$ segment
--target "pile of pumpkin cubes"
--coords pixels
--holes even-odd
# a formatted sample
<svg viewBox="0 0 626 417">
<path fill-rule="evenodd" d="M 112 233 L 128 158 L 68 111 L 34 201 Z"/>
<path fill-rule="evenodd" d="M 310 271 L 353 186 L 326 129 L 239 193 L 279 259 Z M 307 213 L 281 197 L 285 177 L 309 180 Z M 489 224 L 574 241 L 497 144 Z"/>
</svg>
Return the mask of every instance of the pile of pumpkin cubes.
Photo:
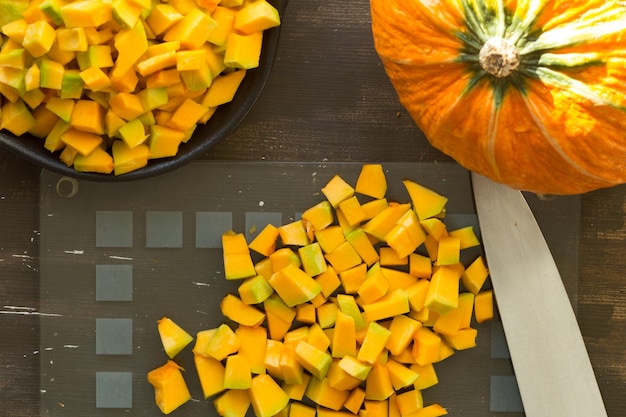
<svg viewBox="0 0 626 417">
<path fill-rule="evenodd" d="M 365 164 L 354 187 L 336 174 L 321 190 L 326 199 L 302 212 L 301 219 L 285 225 L 267 225 L 249 243 L 242 233 L 228 232 L 222 236 L 225 278 L 229 280 L 241 280 L 237 294 L 226 294 L 221 303 L 222 314 L 230 320 L 217 328 L 198 331 L 193 351 L 196 366 L 205 398 L 212 398 L 218 414 L 232 417 L 245 415 L 251 406 L 257 417 L 401 416 L 434 417 L 448 414 L 440 404 L 424 405 L 422 390 L 438 383 L 435 364 L 459 351 L 476 346 L 477 329 L 472 326 L 473 319 L 479 323 L 493 318 L 493 290 L 483 288 L 489 272 L 480 254 L 466 267 L 461 263 L 460 254 L 463 249 L 480 245 L 472 226 L 448 231 L 444 221 L 447 198 L 411 180 L 403 182 L 412 203 L 393 202 L 386 199 L 387 181 L 381 164 Z M 178 365 L 170 360 L 167 364 L 150 372 L 148 378 L 155 388 L 159 405 L 164 412 L 170 412 L 191 398 Z M 162 340 L 179 341 L 164 348 L 171 358 L 194 339 L 166 317 L 158 322 Z M 169 375 L 178 380 L 177 389 L 166 388 Z"/>
</svg>

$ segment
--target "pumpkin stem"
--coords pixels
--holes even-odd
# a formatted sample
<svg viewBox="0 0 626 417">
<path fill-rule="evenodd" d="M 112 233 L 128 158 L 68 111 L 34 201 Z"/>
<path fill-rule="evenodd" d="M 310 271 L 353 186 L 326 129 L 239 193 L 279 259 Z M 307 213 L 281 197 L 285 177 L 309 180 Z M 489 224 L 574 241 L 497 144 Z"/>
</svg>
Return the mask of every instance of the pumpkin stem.
<svg viewBox="0 0 626 417">
<path fill-rule="evenodd" d="M 485 71 L 494 76 L 500 78 L 508 76 L 519 67 L 520 61 L 519 52 L 516 46 L 506 39 L 496 37 L 488 39 L 481 49 L 479 55 L 479 62 L 481 66 Z"/>
</svg>

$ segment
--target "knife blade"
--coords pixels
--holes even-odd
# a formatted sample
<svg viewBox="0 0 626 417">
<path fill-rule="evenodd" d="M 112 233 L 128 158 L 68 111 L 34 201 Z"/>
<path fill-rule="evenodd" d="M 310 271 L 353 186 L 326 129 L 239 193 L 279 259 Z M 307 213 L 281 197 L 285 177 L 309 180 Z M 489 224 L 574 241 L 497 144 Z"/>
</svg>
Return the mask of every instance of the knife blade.
<svg viewBox="0 0 626 417">
<path fill-rule="evenodd" d="M 532 212 L 521 192 L 493 181 L 479 174 L 472 173 L 472 185 L 487 265 L 525 412 L 527 417 L 603 417 L 607 414 L 596 379 L 580 329 L 554 259 Z"/>
</svg>

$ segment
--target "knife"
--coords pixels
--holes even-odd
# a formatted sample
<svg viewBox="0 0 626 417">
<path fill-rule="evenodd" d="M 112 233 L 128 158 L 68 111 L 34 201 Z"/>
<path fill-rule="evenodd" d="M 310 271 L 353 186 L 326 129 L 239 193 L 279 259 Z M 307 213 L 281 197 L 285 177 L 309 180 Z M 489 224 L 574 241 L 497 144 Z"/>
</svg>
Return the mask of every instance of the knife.
<svg viewBox="0 0 626 417">
<path fill-rule="evenodd" d="M 533 214 L 522 193 L 472 172 L 472 184 L 486 261 L 525 412 L 526 417 L 603 417 L 607 414 L 589 357 L 572 307 L 553 257 Z"/>
</svg>

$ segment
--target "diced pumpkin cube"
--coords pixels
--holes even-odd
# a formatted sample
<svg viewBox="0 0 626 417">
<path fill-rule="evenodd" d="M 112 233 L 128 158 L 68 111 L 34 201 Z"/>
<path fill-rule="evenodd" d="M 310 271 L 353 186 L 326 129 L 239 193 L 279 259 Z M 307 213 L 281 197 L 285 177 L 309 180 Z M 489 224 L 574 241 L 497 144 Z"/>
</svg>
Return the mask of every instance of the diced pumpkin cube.
<svg viewBox="0 0 626 417">
<path fill-rule="evenodd" d="M 316 308 L 314 304 L 310 303 L 304 303 L 296 306 L 296 315 L 295 320 L 301 323 L 311 324 L 316 323 L 317 319 L 316 314 Z"/>
<path fill-rule="evenodd" d="M 410 365 L 411 369 L 415 371 L 419 375 L 413 384 L 415 389 L 419 390 L 423 390 L 431 387 L 438 384 L 438 377 L 434 366 L 431 362 L 423 365 L 415 364 Z"/>
<path fill-rule="evenodd" d="M 161 54 L 149 57 L 138 62 L 136 66 L 138 73 L 145 77 L 155 72 L 168 68 L 173 67 L 177 65 L 177 51 L 167 51 Z"/>
<path fill-rule="evenodd" d="M 379 255 L 371 241 L 368 237 L 364 230 L 359 227 L 357 227 L 346 234 L 345 238 L 353 247 L 357 252 L 363 261 L 369 266 L 371 266 L 379 260 Z"/>
<path fill-rule="evenodd" d="M 484 284 L 487 278 L 489 273 L 482 256 L 478 256 L 465 270 L 461 278 L 461 282 L 466 289 L 474 294 L 476 294 L 480 291 Z"/>
<path fill-rule="evenodd" d="M 81 0 L 65 4 L 60 9 L 61 15 L 65 26 L 69 28 L 78 27 L 99 27 L 112 19 L 111 3 L 100 0 Z"/>
<path fill-rule="evenodd" d="M 145 142 L 147 137 L 144 124 L 138 119 L 134 119 L 127 122 L 119 128 L 118 132 L 124 142 L 131 148 L 133 148 Z"/>
<path fill-rule="evenodd" d="M 312 377 L 309 373 L 303 373 L 303 379 L 302 383 L 298 384 L 289 384 L 283 383 L 282 386 L 283 389 L 290 399 L 297 401 L 301 401 L 304 397 L 305 392 L 309 382 Z"/>
<path fill-rule="evenodd" d="M 467 328 L 471 326 L 472 317 L 474 313 L 474 309 L 475 295 L 470 292 L 463 292 L 459 294 L 458 308 L 463 309 L 463 312 L 459 326 L 460 329 Z"/>
<path fill-rule="evenodd" d="M 335 322 L 331 346 L 331 356 L 335 358 L 340 358 L 346 356 L 356 356 L 356 329 L 354 319 L 350 316 L 338 310 Z"/>
<path fill-rule="evenodd" d="M 446 236 L 439 239 L 437 258 L 437 265 L 451 265 L 458 264 L 460 260 L 460 239 L 456 237 L 450 236 Z"/>
<path fill-rule="evenodd" d="M 181 48 L 190 49 L 199 49 L 206 42 L 207 35 L 218 25 L 209 15 L 198 8 L 193 8 L 165 32 L 163 38 L 166 41 L 181 41 Z"/>
<path fill-rule="evenodd" d="M 410 309 L 408 298 L 406 291 L 398 288 L 388 293 L 376 301 L 375 302 L 363 305 L 363 309 L 366 319 L 371 322 L 393 317 L 395 315 L 408 313 Z"/>
<path fill-rule="evenodd" d="M 338 311 L 339 310 L 337 305 L 331 302 L 326 302 L 316 307 L 317 311 L 318 322 L 322 328 L 330 328 L 335 325 L 337 317 Z"/>
<path fill-rule="evenodd" d="M 60 90 L 62 86 L 63 74 L 65 70 L 64 66 L 60 63 L 47 58 L 43 58 L 37 62 L 39 62 L 40 76 L 40 87 L 45 88 Z"/>
<path fill-rule="evenodd" d="M 356 329 L 358 333 L 358 331 L 366 328 L 366 322 L 364 316 L 359 308 L 355 298 L 351 295 L 347 294 L 337 294 L 336 300 L 340 311 L 350 316 L 354 319 Z"/>
<path fill-rule="evenodd" d="M 56 29 L 57 36 L 56 40 L 61 51 L 87 51 L 88 47 L 88 43 L 84 28 L 67 28 L 61 27 Z"/>
<path fill-rule="evenodd" d="M 267 224 L 259 234 L 250 242 L 249 247 L 252 250 L 264 256 L 268 256 L 275 252 L 276 248 L 276 243 L 279 235 L 278 228 L 271 224 Z"/>
<path fill-rule="evenodd" d="M 381 241 L 385 240 L 385 237 L 403 216 L 406 212 L 410 210 L 411 206 L 408 202 L 405 204 L 394 204 L 388 206 L 374 217 L 362 226 L 363 230 L 371 236 Z"/>
<path fill-rule="evenodd" d="M 170 359 L 166 364 L 147 373 L 148 382 L 154 387 L 156 404 L 164 414 L 169 414 L 191 399 L 191 395 L 182 375 L 182 368 Z"/>
<path fill-rule="evenodd" d="M 388 359 L 386 363 L 387 369 L 390 376 L 390 380 L 396 391 L 400 391 L 405 388 L 410 386 L 414 383 L 418 376 L 417 372 L 409 367 L 396 361 L 392 359 Z M 396 394 L 400 396 L 400 393 Z"/>
<path fill-rule="evenodd" d="M 332 267 L 331 267 L 316 277 L 315 276 L 315 280 L 321 285 L 322 289 L 321 293 L 326 299 L 333 294 L 341 284 L 339 277 L 335 271 Z"/>
<path fill-rule="evenodd" d="M 356 183 L 355 189 L 358 193 L 372 197 L 376 199 L 383 199 L 387 190 L 387 181 L 381 164 L 363 164 Z"/>
<path fill-rule="evenodd" d="M 323 379 L 327 374 L 332 362 L 332 357 L 326 352 L 321 350 L 305 341 L 301 341 L 295 346 L 295 351 L 298 361 L 303 367 L 305 369 L 318 379 Z"/>
<path fill-rule="evenodd" d="M 197 124 L 197 123 L 208 110 L 206 106 L 200 104 L 189 98 L 185 98 L 181 104 L 174 112 L 168 121 L 166 126 L 176 129 L 187 131 Z"/>
<path fill-rule="evenodd" d="M 229 35 L 225 45 L 224 60 L 224 64 L 228 67 L 232 68 L 247 69 L 257 68 L 259 64 L 263 35 L 262 31 L 248 35 L 244 35 L 234 32 Z"/>
<path fill-rule="evenodd" d="M 377 362 L 372 367 L 367 377 L 365 385 L 366 389 L 366 400 L 371 400 L 382 401 L 388 399 L 395 392 L 391 382 L 388 370 L 385 364 Z"/>
<path fill-rule="evenodd" d="M 387 342 L 391 335 L 391 332 L 386 328 L 374 321 L 371 321 L 368 326 L 367 332 L 358 352 L 357 357 L 358 360 L 372 365 L 376 362 L 383 351 Z"/>
<path fill-rule="evenodd" d="M 227 232 L 222 235 L 222 242 L 225 278 L 229 280 L 236 279 L 242 279 L 251 277 L 256 275 L 255 269 L 245 237 L 242 233 Z"/>
<path fill-rule="evenodd" d="M 239 31 L 246 34 L 250 34 L 263 31 L 280 25 L 280 18 L 278 10 L 265 0 L 260 0 L 248 4 L 241 9 L 237 11 L 234 24 L 234 28 Z"/>
<path fill-rule="evenodd" d="M 356 294 L 359 289 L 366 280 L 367 268 L 366 264 L 361 263 L 338 274 L 343 288 L 345 293 L 350 294 Z"/>
<path fill-rule="evenodd" d="M 357 292 L 365 304 L 371 303 L 379 299 L 385 295 L 389 288 L 389 284 L 378 263 L 376 263 L 368 270 L 367 270 L 365 279 L 358 289 Z"/>
<path fill-rule="evenodd" d="M 295 318 L 296 313 L 295 308 L 289 306 L 277 295 L 279 294 L 274 293 L 263 302 L 263 304 L 266 314 L 272 314 L 291 325 L 291 324 Z"/>
<path fill-rule="evenodd" d="M 225 74 L 217 76 L 213 79 L 211 84 L 202 100 L 202 104 L 207 107 L 215 107 L 232 101 L 246 73 L 245 69 L 241 69 L 236 71 L 231 71 Z"/>
<path fill-rule="evenodd" d="M 477 293 L 475 297 L 474 304 L 474 314 L 477 322 L 480 323 L 493 319 L 494 315 L 493 290 L 484 290 Z"/>
<path fill-rule="evenodd" d="M 112 153 L 114 164 L 114 175 L 121 175 L 146 166 L 150 155 L 150 150 L 144 143 L 131 148 L 123 141 L 116 140 L 112 146 Z"/>
<path fill-rule="evenodd" d="M 2 107 L 0 114 L 0 128 L 5 129 L 17 136 L 23 135 L 35 126 L 35 119 L 23 100 L 19 99 L 14 102 L 7 101 Z"/>
<path fill-rule="evenodd" d="M 273 289 L 266 279 L 261 275 L 256 275 L 256 276 L 245 279 L 243 283 L 237 289 L 242 301 L 249 305 L 262 303 L 266 299 L 275 291 Z"/>
<path fill-rule="evenodd" d="M 217 24 L 214 30 L 207 36 L 207 41 L 218 46 L 223 46 L 226 42 L 233 29 L 237 10 L 219 5 L 215 9 L 211 15 Z"/>
<path fill-rule="evenodd" d="M 328 201 L 322 201 L 307 209 L 303 212 L 301 216 L 303 220 L 311 224 L 315 231 L 319 231 L 331 225 L 334 219 L 332 211 L 332 207 Z"/>
<path fill-rule="evenodd" d="M 137 94 L 124 92 L 119 92 L 112 96 L 109 103 L 111 111 L 124 120 L 129 121 L 135 119 L 144 113 L 145 109 L 144 109 L 140 99 Z"/>
<path fill-rule="evenodd" d="M 292 345 L 284 343 L 279 362 L 283 381 L 287 384 L 299 384 L 303 382 L 304 376 L 302 365 L 298 361 L 295 352 L 295 347 Z"/>
<path fill-rule="evenodd" d="M 413 339 L 416 332 L 423 325 L 418 321 L 413 319 L 405 315 L 396 315 L 391 321 L 389 328 L 391 334 L 385 345 L 385 346 L 392 355 L 399 355 L 408 348 Z"/>
<path fill-rule="evenodd" d="M 49 130 L 44 142 L 44 146 L 48 151 L 53 152 L 63 149 L 65 147 L 65 143 L 61 140 L 61 136 L 71 127 L 69 123 L 59 118 L 52 128 Z"/>
<path fill-rule="evenodd" d="M 305 272 L 292 264 L 287 266 L 279 271 L 274 273 L 268 281 L 275 291 L 288 306 L 292 307 L 298 304 L 312 300 L 315 296 L 321 292 L 321 285 Z"/>
<path fill-rule="evenodd" d="M 449 232 L 449 235 L 459 238 L 460 242 L 460 250 L 480 245 L 480 242 L 475 234 L 473 226 L 465 226 L 467 227 L 460 228 Z"/>
<path fill-rule="evenodd" d="M 87 88 L 93 91 L 100 91 L 108 88 L 111 84 L 110 80 L 106 73 L 97 67 L 92 67 L 80 72 L 80 76 L 85 84 Z"/>
<path fill-rule="evenodd" d="M 354 192 L 354 188 L 350 185 L 339 175 L 333 176 L 321 190 L 322 192 L 333 207 L 338 207 L 341 202 L 353 196 Z"/>
<path fill-rule="evenodd" d="M 229 389 L 244 390 L 250 388 L 251 385 L 252 375 L 249 364 L 246 357 L 238 354 L 230 355 L 226 358 L 224 378 L 224 388 Z"/>
<path fill-rule="evenodd" d="M 432 190 L 410 180 L 404 180 L 403 183 L 408 192 L 419 220 L 423 220 L 427 218 L 436 216 L 443 211 L 448 200 L 448 199 Z"/>
<path fill-rule="evenodd" d="M 420 223 L 429 235 L 438 241 L 442 237 L 448 234 L 446 225 L 441 219 L 434 217 L 429 218 L 420 220 Z"/>
<path fill-rule="evenodd" d="M 236 353 L 241 345 L 241 341 L 229 325 L 222 323 L 217 329 L 208 342 L 207 346 L 202 354 L 206 356 L 212 357 L 218 360 L 223 360 L 229 355 Z"/>
<path fill-rule="evenodd" d="M 205 356 L 198 354 L 194 354 L 194 363 L 199 379 L 205 400 L 225 390 L 224 383 L 224 375 L 225 371 L 224 366 L 220 361 L 214 358 Z"/>
<path fill-rule="evenodd" d="M 170 128 L 170 127 L 155 124 L 150 126 L 149 131 L 149 144 L 151 157 L 152 159 L 157 158 L 170 157 L 175 156 L 184 138 L 185 133 L 179 130 Z"/>
<path fill-rule="evenodd" d="M 23 47 L 35 58 L 41 57 L 49 51 L 56 39 L 57 34 L 54 28 L 45 20 L 28 23 L 22 42 Z"/>
<path fill-rule="evenodd" d="M 150 27 L 153 33 L 158 36 L 164 33 L 176 23 L 183 19 L 183 15 L 174 8 L 171 4 L 165 3 L 160 3 L 155 6 L 148 17 L 146 18 L 146 22 Z"/>
<path fill-rule="evenodd" d="M 444 335 L 446 341 L 453 349 L 458 350 L 463 350 L 471 348 L 476 346 L 477 329 L 473 328 L 465 328 L 467 329 L 462 329 L 454 335 Z"/>
<path fill-rule="evenodd" d="M 344 408 L 356 415 L 362 407 L 365 399 L 365 391 L 362 387 L 357 387 L 350 391 L 348 397 L 344 402 Z"/>
<path fill-rule="evenodd" d="M 93 133 L 83 131 L 72 128 L 68 130 L 61 136 L 61 140 L 68 145 L 77 150 L 80 154 L 84 156 L 88 155 L 101 145 L 103 139 L 99 136 Z M 3 117 L 5 112 L 3 111 Z"/>
<path fill-rule="evenodd" d="M 315 408 L 300 402 L 293 402 L 289 407 L 289 417 L 316 417 L 316 410 Z"/>
<path fill-rule="evenodd" d="M 421 391 L 413 389 L 408 391 L 397 394 L 396 398 L 398 407 L 400 411 L 401 415 L 411 415 L 423 409 L 423 399 Z"/>
<path fill-rule="evenodd" d="M 246 358 L 250 366 L 250 369 L 253 374 L 262 374 L 266 372 L 265 363 L 265 350 L 267 343 L 267 330 L 261 326 L 245 326 L 239 325 L 235 331 L 236 335 L 240 341 L 240 345 L 238 353 Z"/>
<path fill-rule="evenodd" d="M 45 138 L 48 134 L 53 128 L 59 120 L 58 116 L 50 111 L 44 106 L 37 105 L 32 112 L 33 118 L 35 119 L 35 123 L 31 129 L 30 128 L 28 132 L 34 136 L 40 138 Z M 42 92 L 39 89 L 32 92 L 37 91 Z M 26 103 L 30 106 L 28 102 Z"/>
<path fill-rule="evenodd" d="M 275 381 L 271 376 L 266 374 L 255 376 L 252 380 L 251 387 L 249 391 L 250 400 L 256 416 L 261 417 L 272 417 L 286 407 L 289 401 L 289 397 Z"/>
<path fill-rule="evenodd" d="M 300 258 L 296 252 L 289 247 L 281 247 L 269 255 L 269 259 L 271 263 L 273 272 L 277 272 L 289 265 L 292 264 L 298 267 L 300 267 L 302 263 Z"/>
<path fill-rule="evenodd" d="M 414 338 L 413 353 L 416 359 L 416 364 L 423 365 L 436 362 L 439 360 L 439 356 L 441 341 L 441 337 L 429 328 L 424 326 L 417 330 Z"/>
<path fill-rule="evenodd" d="M 140 21 L 133 28 L 127 29 L 122 29 L 115 34 L 113 43 L 118 55 L 110 75 L 113 84 L 121 79 L 129 73 L 138 60 L 146 51 L 148 44 L 147 38 L 144 26 Z"/>
<path fill-rule="evenodd" d="M 387 246 L 381 246 L 378 251 L 380 259 L 379 261 L 381 266 L 404 266 L 409 264 L 409 256 L 400 257 L 396 251 L 392 248 Z"/>
<path fill-rule="evenodd" d="M 329 383 L 328 378 L 323 377 L 321 378 L 312 378 L 310 381 L 305 393 L 305 396 L 318 405 L 336 411 L 340 410 L 350 391 L 333 388 Z"/>
<path fill-rule="evenodd" d="M 339 247 L 339 245 L 346 241 L 345 237 L 342 230 L 339 226 L 335 225 L 331 225 L 321 230 L 315 230 L 314 235 L 315 238 L 319 243 L 323 251 L 327 254 L 332 252 Z"/>
<path fill-rule="evenodd" d="M 281 241 L 283 245 L 294 246 L 304 246 L 309 244 L 310 242 L 303 220 L 297 220 L 290 223 L 285 224 L 278 227 L 278 231 Z"/>
<path fill-rule="evenodd" d="M 431 310 L 439 314 L 444 314 L 458 306 L 459 282 L 456 271 L 448 267 L 443 266 L 436 269 L 431 278 L 424 305 Z"/>
<path fill-rule="evenodd" d="M 114 169 L 114 162 L 111 155 L 101 147 L 98 147 L 89 154 L 87 155 L 77 154 L 74 160 L 74 170 L 81 172 L 94 172 L 106 174 L 110 174 Z"/>
<path fill-rule="evenodd" d="M 261 324 L 265 318 L 265 314 L 258 309 L 250 305 L 246 304 L 238 297 L 232 294 L 227 294 L 222 300 L 220 304 L 220 308 L 223 315 L 228 318 L 239 324 L 247 326 L 255 326 Z"/>
<path fill-rule="evenodd" d="M 338 274 L 356 266 L 362 262 L 360 255 L 348 241 L 345 241 L 331 252 L 325 255 L 327 260 Z"/>
<path fill-rule="evenodd" d="M 246 390 L 236 389 L 229 389 L 214 400 L 213 403 L 219 416 L 236 417 L 245 417 L 251 402 L 248 394 Z"/>
<path fill-rule="evenodd" d="M 0 29 L 1 32 L 5 35 L 17 45 L 22 45 L 23 41 L 26 31 L 29 22 L 23 18 L 20 18 L 4 24 Z M 6 41 L 3 45 L 3 51 L 6 46 Z"/>
<path fill-rule="evenodd" d="M 169 358 L 172 359 L 185 348 L 188 344 L 192 342 L 193 337 L 171 319 L 167 317 L 163 317 L 157 321 L 158 330 L 164 350 Z"/>
<path fill-rule="evenodd" d="M 415 253 L 409 254 L 409 274 L 414 277 L 427 279 L 431 277 L 432 273 L 432 263 L 429 257 Z"/>
<path fill-rule="evenodd" d="M 302 267 L 309 276 L 314 277 L 326 271 L 327 265 L 324 255 L 318 242 L 314 242 L 312 243 L 297 249 L 302 263 Z"/>
<path fill-rule="evenodd" d="M 103 68 L 109 68 L 114 66 L 112 55 L 111 46 L 106 44 L 104 45 L 89 45 L 86 52 L 78 52 L 76 55 L 77 61 L 81 70 L 85 70 L 92 67 Z"/>
</svg>

